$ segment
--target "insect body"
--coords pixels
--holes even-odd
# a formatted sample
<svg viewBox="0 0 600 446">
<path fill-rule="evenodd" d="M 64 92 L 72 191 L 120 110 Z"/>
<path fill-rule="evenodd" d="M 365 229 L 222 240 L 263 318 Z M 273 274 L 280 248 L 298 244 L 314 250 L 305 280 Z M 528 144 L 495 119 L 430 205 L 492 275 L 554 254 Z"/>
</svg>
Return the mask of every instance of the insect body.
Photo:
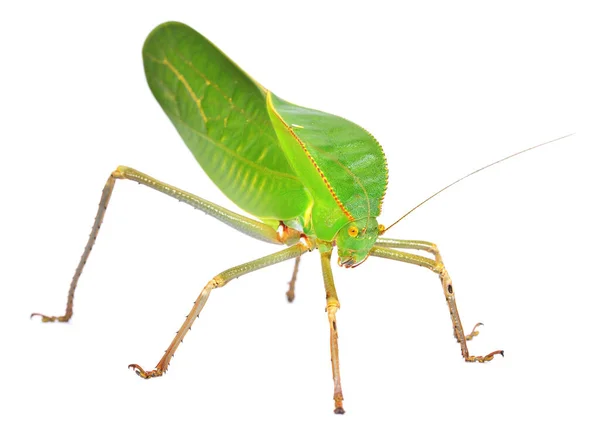
<svg viewBox="0 0 600 446">
<path fill-rule="evenodd" d="M 120 166 L 111 174 L 104 189 L 93 229 L 71 284 L 65 314 L 61 316 L 41 316 L 43 321 L 68 321 L 72 315 L 75 289 L 100 227 L 117 178 L 132 180 L 183 201 L 249 236 L 274 244 L 287 245 L 286 249 L 224 271 L 210 280 L 200 294 L 187 318 L 154 370 L 147 371 L 137 364 L 129 365 L 143 378 L 157 377 L 166 372 L 171 358 L 205 304 L 212 290 L 223 286 L 232 279 L 282 261 L 296 259 L 293 279 L 287 297 L 293 301 L 293 286 L 301 255 L 316 248 L 320 252 L 326 296 L 334 386 L 335 413 L 344 413 L 338 354 L 336 314 L 339 304 L 330 263 L 333 247 L 338 248 L 338 265 L 355 268 L 370 255 L 414 264 L 428 268 L 440 277 L 452 320 L 454 335 L 460 344 L 464 360 L 471 362 L 484 362 L 503 352 L 496 351 L 484 356 L 471 356 L 466 342 L 477 334 L 478 323 L 470 334 L 465 335 L 457 310 L 452 283 L 436 246 L 428 242 L 382 238 L 387 227 L 378 223 L 388 175 L 384 154 L 379 144 L 368 132 L 351 122 L 339 117 L 286 102 L 254 81 L 206 39 L 191 28 L 179 23 L 164 23 L 151 32 L 143 48 L 144 68 L 150 88 L 163 109 L 199 163 L 215 184 L 237 205 L 259 219 L 245 217 L 128 167 Z M 434 258 L 408 253 L 405 249 L 426 251 Z"/>
</svg>

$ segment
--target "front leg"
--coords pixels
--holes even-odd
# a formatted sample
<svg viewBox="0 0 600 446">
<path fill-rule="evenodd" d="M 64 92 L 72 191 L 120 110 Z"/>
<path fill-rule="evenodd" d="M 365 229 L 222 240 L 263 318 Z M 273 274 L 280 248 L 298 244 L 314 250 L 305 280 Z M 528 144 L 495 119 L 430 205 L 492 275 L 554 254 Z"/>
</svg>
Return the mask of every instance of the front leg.
<svg viewBox="0 0 600 446">
<path fill-rule="evenodd" d="M 341 384 L 339 356 L 338 341 L 338 335 L 336 315 L 340 305 L 335 287 L 331 266 L 332 245 L 328 243 L 319 244 L 324 283 L 326 292 L 326 310 L 328 317 L 330 332 L 330 347 L 333 379 L 334 383 L 334 414 L 344 414 L 343 401 L 343 396 Z"/>
<path fill-rule="evenodd" d="M 438 253 L 437 260 L 430 259 L 425 257 L 379 246 L 374 246 L 370 252 L 370 255 L 413 264 L 425 267 L 439 275 L 442 285 L 452 321 L 454 334 L 461 347 L 461 353 L 466 362 L 486 362 L 492 360 L 495 355 L 504 355 L 503 350 L 496 350 L 484 356 L 473 356 L 468 353 L 467 341 L 478 333 L 476 330 L 480 323 L 476 324 L 473 330 L 469 335 L 465 335 L 459 315 L 456 303 L 452 281 Z M 409 248 L 422 249 L 413 245 Z"/>
<path fill-rule="evenodd" d="M 377 247 L 381 247 L 399 249 L 412 249 L 425 251 L 433 255 L 437 263 L 443 265 L 441 254 L 436 244 L 430 242 L 418 240 L 413 240 L 391 239 L 379 237 L 374 245 Z M 473 328 L 469 334 L 465 336 L 465 340 L 469 341 L 479 334 L 478 327 L 483 326 L 483 323 L 479 322 L 473 326 Z M 455 327 L 454 332 L 455 339 L 459 342 L 460 340 L 456 329 Z M 448 280 L 450 279 L 448 275 Z"/>
</svg>

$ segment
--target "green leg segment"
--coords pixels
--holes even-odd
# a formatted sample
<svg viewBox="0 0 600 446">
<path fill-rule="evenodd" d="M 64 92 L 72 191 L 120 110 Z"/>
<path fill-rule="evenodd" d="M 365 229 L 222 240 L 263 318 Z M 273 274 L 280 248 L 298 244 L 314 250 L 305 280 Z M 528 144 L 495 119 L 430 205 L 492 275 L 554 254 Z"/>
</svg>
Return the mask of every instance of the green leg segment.
<svg viewBox="0 0 600 446">
<path fill-rule="evenodd" d="M 374 245 L 377 247 L 385 247 L 399 249 L 408 249 L 423 250 L 434 255 L 436 260 L 441 263 L 442 262 L 439 250 L 435 244 L 427 241 L 411 240 L 388 239 L 388 238 L 379 237 Z"/>
<path fill-rule="evenodd" d="M 275 244 L 284 244 L 290 246 L 297 243 L 300 239 L 301 232 L 286 227 L 284 231 L 277 231 L 270 226 L 263 223 L 230 211 L 224 208 L 185 191 L 157 180 L 134 169 L 120 165 L 109 177 L 104 187 L 98 209 L 91 232 L 70 286 L 65 314 L 61 316 L 48 316 L 38 313 L 34 313 L 30 316 L 40 316 L 43 322 L 67 322 L 73 314 L 73 302 L 76 287 L 100 229 L 115 183 L 117 179 L 125 179 L 134 181 L 175 198 L 198 209 L 243 233 L 259 240 Z"/>
<path fill-rule="evenodd" d="M 484 362 L 492 360 L 494 356 L 498 354 L 503 355 L 503 350 L 498 350 L 494 351 L 484 356 L 473 356 L 468 353 L 467 341 L 479 333 L 475 329 L 482 324 L 477 324 L 470 335 L 465 336 L 457 307 L 451 279 L 442 261 L 436 246 L 428 242 L 385 239 L 381 243 L 377 243 L 370 252 L 370 255 L 413 264 L 427 268 L 439 275 L 443 288 L 453 325 L 454 334 L 461 347 L 462 355 L 467 362 Z M 383 247 L 383 245 L 397 248 L 418 249 L 427 250 L 436 256 L 436 260 L 417 255 Z"/>
</svg>

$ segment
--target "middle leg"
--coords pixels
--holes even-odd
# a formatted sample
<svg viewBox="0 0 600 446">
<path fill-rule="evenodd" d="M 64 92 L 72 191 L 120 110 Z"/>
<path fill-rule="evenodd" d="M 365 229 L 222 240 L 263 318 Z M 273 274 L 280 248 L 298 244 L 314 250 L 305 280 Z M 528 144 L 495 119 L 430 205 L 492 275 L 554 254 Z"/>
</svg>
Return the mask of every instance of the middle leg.
<svg viewBox="0 0 600 446">
<path fill-rule="evenodd" d="M 303 237 L 300 242 L 283 250 L 229 269 L 219 274 L 209 281 L 196 300 L 192 309 L 174 338 L 162 357 L 156 366 L 154 370 L 147 371 L 137 364 L 130 364 L 128 367 L 134 369 L 139 376 L 145 379 L 161 376 L 167 371 L 170 361 L 178 347 L 205 305 L 212 290 L 223 286 L 233 279 L 271 265 L 300 256 L 312 248 L 308 244 Z"/>
</svg>

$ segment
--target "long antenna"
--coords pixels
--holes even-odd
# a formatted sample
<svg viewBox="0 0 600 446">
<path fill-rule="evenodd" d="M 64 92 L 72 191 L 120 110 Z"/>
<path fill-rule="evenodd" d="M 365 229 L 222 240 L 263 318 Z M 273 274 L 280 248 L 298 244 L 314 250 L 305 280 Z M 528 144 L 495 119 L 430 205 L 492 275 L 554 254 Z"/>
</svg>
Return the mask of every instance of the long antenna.
<svg viewBox="0 0 600 446">
<path fill-rule="evenodd" d="M 575 134 L 573 133 L 567 135 L 536 145 L 520 151 L 496 161 L 475 170 L 444 187 L 415 206 L 396 221 L 385 229 L 382 233 L 387 232 L 392 227 L 402 220 L 414 211 L 441 193 L 465 179 L 481 171 L 500 163 L 529 151 L 540 147 L 566 138 Z"/>
</svg>

